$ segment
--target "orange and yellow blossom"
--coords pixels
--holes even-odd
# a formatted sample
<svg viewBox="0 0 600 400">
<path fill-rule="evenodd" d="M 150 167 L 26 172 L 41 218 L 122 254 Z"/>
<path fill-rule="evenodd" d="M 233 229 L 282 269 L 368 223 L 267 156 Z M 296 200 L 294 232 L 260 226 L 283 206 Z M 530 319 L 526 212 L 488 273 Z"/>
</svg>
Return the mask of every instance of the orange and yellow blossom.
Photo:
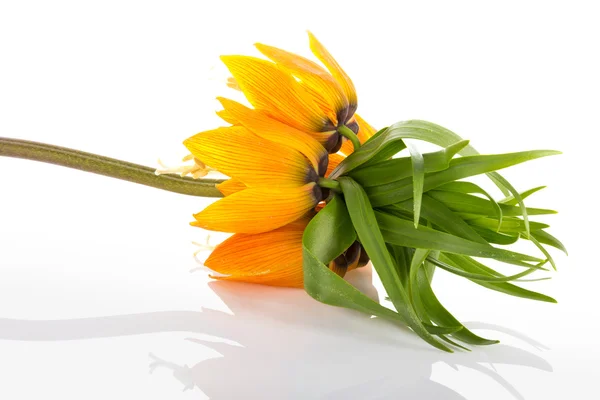
<svg viewBox="0 0 600 400">
<path fill-rule="evenodd" d="M 318 186 L 318 179 L 328 175 L 335 166 L 353 150 L 352 144 L 338 133 L 338 127 L 345 126 L 355 132 L 362 143 L 374 134 L 374 129 L 355 114 L 357 99 L 353 83 L 330 54 L 313 35 L 309 34 L 311 50 L 328 70 L 310 60 L 283 50 L 260 44 L 255 46 L 272 61 L 244 56 L 223 56 L 222 60 L 233 75 L 229 85 L 242 91 L 253 108 L 225 98 L 218 98 L 224 109 L 217 114 L 231 126 L 200 133 L 183 142 L 196 159 L 231 178 L 217 186 L 225 197 L 194 216 L 193 226 L 235 234 L 216 247 L 204 264 L 219 275 L 214 278 L 293 287 L 303 287 L 302 256 L 302 233 L 327 193 Z M 357 243 L 330 264 L 330 268 L 341 275 L 365 262 Z"/>
</svg>

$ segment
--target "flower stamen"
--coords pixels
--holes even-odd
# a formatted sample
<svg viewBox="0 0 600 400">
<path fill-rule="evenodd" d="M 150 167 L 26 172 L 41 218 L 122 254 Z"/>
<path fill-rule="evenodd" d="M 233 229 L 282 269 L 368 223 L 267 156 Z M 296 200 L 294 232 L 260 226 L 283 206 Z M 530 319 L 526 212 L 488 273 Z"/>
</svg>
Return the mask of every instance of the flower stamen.
<svg viewBox="0 0 600 400">
<path fill-rule="evenodd" d="M 170 167 L 166 165 L 159 159 L 158 162 L 161 168 L 156 170 L 155 173 L 157 175 L 170 174 L 177 174 L 183 177 L 189 175 L 194 179 L 198 179 L 203 177 L 207 175 L 212 169 L 204 164 L 203 162 L 196 158 L 191 154 L 189 154 L 181 160 L 184 162 L 193 161 L 192 165 L 186 164 L 174 167 Z"/>
</svg>

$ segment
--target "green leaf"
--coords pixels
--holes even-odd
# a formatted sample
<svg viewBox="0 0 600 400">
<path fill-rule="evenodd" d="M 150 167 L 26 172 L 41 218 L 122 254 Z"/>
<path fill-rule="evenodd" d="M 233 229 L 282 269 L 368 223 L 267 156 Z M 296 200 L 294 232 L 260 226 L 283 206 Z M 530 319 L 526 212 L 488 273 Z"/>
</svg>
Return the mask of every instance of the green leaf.
<svg viewBox="0 0 600 400">
<path fill-rule="evenodd" d="M 407 248 L 396 246 L 390 245 L 386 245 L 386 246 L 395 265 L 401 282 L 406 290 L 408 290 L 409 280 L 410 263 L 411 263 L 412 254 Z"/>
<path fill-rule="evenodd" d="M 555 262 L 551 255 L 537 239 L 531 235 L 526 233 L 527 232 L 523 232 L 524 237 L 530 240 L 544 255 L 550 263 L 555 271 L 556 269 L 557 271 L 557 267 Z"/>
<path fill-rule="evenodd" d="M 556 303 L 556 300 L 548 296 L 532 291 L 520 287 L 506 282 L 488 282 L 473 280 L 474 283 L 492 290 L 518 297 L 547 302 Z M 491 277 L 503 275 L 467 256 L 458 255 L 447 253 L 442 253 L 440 256 L 440 260 L 455 267 L 467 272 L 482 274 L 486 274 Z"/>
<path fill-rule="evenodd" d="M 339 179 L 349 214 L 361 244 L 364 248 L 372 261 L 373 265 L 398 313 L 402 316 L 407 325 L 422 338 L 433 346 L 445 351 L 452 351 L 436 340 L 425 328 L 416 314 L 409 300 L 385 243 L 381 232 L 378 227 L 375 215 L 364 190 L 361 186 L 349 177 L 343 177 Z"/>
<path fill-rule="evenodd" d="M 407 325 L 403 316 L 381 305 L 365 295 L 327 267 L 330 261 L 347 249 L 356 240 L 356 234 L 344 203 L 339 197 L 334 197 L 309 223 L 303 235 L 303 256 L 304 286 L 307 293 L 316 300 L 329 305 L 348 308 L 386 319 L 398 324 Z M 436 347 L 446 351 L 452 351 L 441 345 Z"/>
<path fill-rule="evenodd" d="M 468 272 L 464 271 L 464 270 L 445 263 L 439 260 L 433 259 L 429 259 L 429 261 L 438 267 L 456 275 L 475 281 L 492 282 L 506 282 L 513 281 L 528 275 L 540 269 L 541 265 L 536 266 L 528 269 L 520 273 L 509 276 L 495 277 L 491 277 L 487 275 Z"/>
<path fill-rule="evenodd" d="M 495 232 L 495 231 L 483 228 L 477 226 L 473 226 L 472 229 L 476 231 L 483 239 L 489 243 L 504 245 L 509 245 L 517 242 L 520 238 L 519 234 L 509 235 L 504 234 Z"/>
<path fill-rule="evenodd" d="M 329 175 L 329 179 L 335 179 L 372 160 L 383 160 L 389 158 L 406 147 L 400 135 L 391 135 L 388 127 L 371 138 L 363 144 L 359 150 L 355 151 L 343 160 Z"/>
<path fill-rule="evenodd" d="M 303 235 L 303 256 L 304 286 L 307 293 L 317 300 L 326 304 L 352 309 L 387 319 L 405 326 L 404 317 L 372 300 L 328 268 L 328 263 L 346 250 L 356 240 L 356 234 L 344 203 L 337 195 L 310 221 Z"/>
<path fill-rule="evenodd" d="M 524 203 L 523 199 L 519 193 L 507 180 L 499 175 L 495 177 L 512 195 L 518 203 L 521 208 L 522 215 L 524 222 L 525 226 L 525 230 L 528 236 L 530 233 L 530 226 L 526 207 Z"/>
<path fill-rule="evenodd" d="M 541 230 L 535 230 L 531 232 L 531 236 L 535 237 L 540 243 L 546 244 L 554 247 L 562 251 L 567 255 L 568 255 L 567 249 L 558 239 L 549 233 L 545 231 Z"/>
<path fill-rule="evenodd" d="M 431 223 L 439 227 L 448 233 L 476 242 L 487 244 L 487 242 L 467 223 L 448 208 L 442 203 L 429 196 L 430 195 L 424 193 L 421 214 L 422 217 Z M 413 206 L 412 198 L 386 207 L 382 210 L 395 215 L 395 210 L 412 211 Z"/>
<path fill-rule="evenodd" d="M 411 157 L 401 157 L 384 162 L 374 163 L 371 161 L 362 165 L 355 170 L 351 171 L 349 175 L 364 187 L 376 186 L 396 181 L 411 176 Z M 448 168 L 450 162 L 454 156 L 459 151 L 467 145 L 468 141 L 465 140 L 454 144 L 438 151 L 423 154 L 424 162 L 424 169 L 426 173 L 437 172 Z"/>
<path fill-rule="evenodd" d="M 398 122 L 387 129 L 392 132 L 398 129 L 403 130 L 408 126 L 413 134 L 412 138 L 418 139 L 432 143 L 442 147 L 445 147 L 462 140 L 460 136 L 446 128 L 430 122 L 421 120 L 408 120 L 410 121 Z M 500 189 L 507 197 L 510 193 L 501 181 L 502 177 L 496 172 L 489 172 L 488 176 Z M 479 152 L 473 147 L 469 145 L 460 150 L 459 154 L 463 156 L 470 156 L 479 155 Z"/>
<path fill-rule="evenodd" d="M 424 270 L 419 270 L 415 280 L 416 285 L 418 288 L 418 293 L 430 319 L 437 324 L 445 326 L 460 326 L 462 329 L 452 334 L 453 337 L 466 343 L 477 345 L 491 345 L 499 342 L 496 340 L 491 340 L 483 338 L 473 333 L 461 324 L 439 301 L 435 295 L 431 287 L 429 278 Z"/>
<path fill-rule="evenodd" d="M 423 324 L 432 335 L 440 335 L 451 334 L 461 330 L 463 328 L 460 326 L 438 326 L 427 323 L 423 323 Z"/>
<path fill-rule="evenodd" d="M 417 279 L 419 270 L 429 255 L 432 250 L 416 248 L 413 255 L 410 266 L 409 283 L 409 295 L 413 303 L 419 303 L 417 298 L 418 294 L 418 288 Z M 427 313 L 424 309 L 423 313 Z"/>
<path fill-rule="evenodd" d="M 399 125 L 409 125 L 414 129 L 420 131 L 421 140 L 427 141 L 431 143 L 436 144 L 443 147 L 463 139 L 460 136 L 446 128 L 430 122 L 421 120 L 410 120 L 412 121 L 400 122 L 389 127 L 388 129 L 392 130 Z M 507 181 L 497 172 L 490 172 L 486 174 L 507 197 L 511 193 L 514 195 L 510 189 L 504 185 Z M 469 145 L 459 152 L 460 155 L 465 156 L 472 156 L 479 155 L 479 152 L 473 147 Z M 555 153 L 560 154 L 560 152 Z"/>
<path fill-rule="evenodd" d="M 415 139 L 427 141 L 445 147 L 464 141 L 455 134 L 455 139 L 439 144 L 441 131 L 433 132 L 413 123 L 415 121 L 407 121 L 394 124 L 371 138 L 363 145 L 359 151 L 354 152 L 338 165 L 330 175 L 330 178 L 334 179 L 347 173 L 370 161 L 373 163 L 387 159 L 405 148 L 404 139 Z M 468 147 L 465 143 L 462 148 Z"/>
<path fill-rule="evenodd" d="M 426 192 L 449 182 L 508 167 L 527 161 L 542 157 L 558 154 L 558 152 L 546 150 L 540 150 L 538 151 L 529 151 L 496 155 L 474 156 L 464 157 L 452 160 L 449 169 L 425 175 L 424 190 Z M 374 207 L 379 207 L 399 202 L 407 199 L 411 197 L 413 192 L 412 183 L 412 178 L 406 178 L 384 185 L 366 188 L 367 193 Z"/>
<path fill-rule="evenodd" d="M 521 232 L 525 230 L 525 225 L 523 220 L 513 217 L 506 217 L 500 226 L 500 232 L 508 234 Z M 490 218 L 478 218 L 474 219 L 468 220 L 468 224 L 474 227 L 476 226 L 492 230 L 496 229 L 498 221 Z M 532 221 L 530 223 L 531 227 L 535 230 L 540 230 L 545 229 L 549 227 L 549 225 L 543 223 Z"/>
<path fill-rule="evenodd" d="M 524 199 L 537 192 L 547 187 L 545 186 L 539 186 L 520 193 L 521 198 Z M 514 196 L 513 196 L 511 195 L 498 202 L 501 203 L 509 205 L 514 205 L 518 204 L 517 198 L 516 200 Z M 530 215 L 532 215 L 531 212 Z"/>
<path fill-rule="evenodd" d="M 438 250 L 451 253 L 468 255 L 487 258 L 494 258 L 503 261 L 527 261 L 540 262 L 540 259 L 526 255 L 517 253 L 502 249 L 498 249 L 490 245 L 471 241 L 426 227 L 420 226 L 416 229 L 410 222 L 380 211 L 376 211 L 375 215 L 385 242 L 401 246 L 417 248 Z"/>
<path fill-rule="evenodd" d="M 495 215 L 499 222 L 497 231 L 499 231 L 503 216 L 502 210 L 498 203 L 483 189 L 477 185 L 473 183 L 469 182 L 456 181 L 454 182 L 450 182 L 437 188 L 442 191 L 455 192 L 465 194 L 470 194 L 472 193 L 481 194 L 488 198 L 493 207 Z"/>
<path fill-rule="evenodd" d="M 494 204 L 488 200 L 475 196 L 469 194 L 449 191 L 443 189 L 449 184 L 445 184 L 433 190 L 427 192 L 428 195 L 443 203 L 454 212 L 461 213 L 467 213 L 472 215 L 489 216 L 498 216 Z M 510 205 L 497 203 L 501 211 L 503 216 L 521 216 L 521 208 Z M 541 215 L 556 214 L 554 210 L 535 208 L 527 208 L 528 215 Z M 469 183 L 467 182 L 451 182 L 454 183 Z"/>
<path fill-rule="evenodd" d="M 415 228 L 418 227 L 420 215 L 423 192 L 425 169 L 423 155 L 419 152 L 418 148 L 411 143 L 405 142 L 406 145 L 409 150 L 411 156 L 413 179 L 413 202 L 414 224 Z"/>
</svg>

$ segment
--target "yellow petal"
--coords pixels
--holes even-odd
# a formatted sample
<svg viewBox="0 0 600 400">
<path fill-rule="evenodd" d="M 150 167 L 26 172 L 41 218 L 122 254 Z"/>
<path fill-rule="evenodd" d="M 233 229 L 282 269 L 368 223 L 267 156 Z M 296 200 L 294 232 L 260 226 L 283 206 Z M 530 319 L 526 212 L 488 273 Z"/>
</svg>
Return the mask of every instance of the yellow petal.
<svg viewBox="0 0 600 400">
<path fill-rule="evenodd" d="M 349 124 L 355 121 L 358 125 L 358 132 L 357 136 L 361 144 L 363 144 L 376 133 L 375 129 L 357 114 L 355 113 Z M 342 145 L 340 151 L 346 155 L 350 155 L 354 151 L 354 147 L 350 141 L 346 140 Z"/>
<path fill-rule="evenodd" d="M 272 186 L 276 187 L 297 186 L 316 180 L 316 173 L 305 157 L 299 152 L 291 148 L 264 139 L 254 134 L 244 127 L 235 126 L 220 128 L 200 133 L 186 140 L 184 144 L 194 156 L 209 166 L 230 177 L 238 179 L 248 186 Z"/>
<path fill-rule="evenodd" d="M 214 271 L 228 276 L 210 276 L 217 279 L 239 281 L 279 286 L 298 287 L 303 287 L 302 252 L 302 234 L 309 220 L 304 218 L 273 231 L 257 234 L 236 234 L 217 246 L 203 265 Z"/>
<path fill-rule="evenodd" d="M 251 109 L 239 103 L 229 99 L 223 98 L 218 98 L 224 108 L 223 112 L 232 120 L 248 129 L 258 136 L 270 141 L 290 147 L 298 151 L 308 158 L 316 171 L 322 168 L 325 168 L 327 152 L 323 146 L 314 138 L 309 134 L 278 121 L 259 111 Z M 319 138 L 323 138 L 326 143 L 328 135 L 315 131 L 314 135 Z"/>
<path fill-rule="evenodd" d="M 338 123 L 338 113 L 346 110 L 349 104 L 342 87 L 340 85 L 332 75 L 319 65 L 305 58 L 281 49 L 258 43 L 255 45 L 260 52 L 275 62 L 280 67 L 295 76 L 329 118 L 334 128 Z"/>
<path fill-rule="evenodd" d="M 352 81 L 329 52 L 316 38 L 311 32 L 308 31 L 310 48 L 315 55 L 326 67 L 341 86 L 349 102 L 349 110 L 347 114 L 348 119 L 353 115 L 358 103 L 357 102 L 357 97 L 355 88 Z M 345 123 L 346 119 L 340 122 Z"/>
<path fill-rule="evenodd" d="M 328 121 L 326 117 L 311 97 L 295 79 L 294 77 L 280 69 L 272 62 L 248 56 L 222 56 L 221 59 L 230 71 L 249 102 L 257 109 L 264 110 L 273 118 L 304 131 L 321 131 Z"/>
<path fill-rule="evenodd" d="M 199 213 L 194 215 L 196 220 L 191 225 L 210 230 L 237 233 L 259 233 L 273 230 L 295 221 L 305 215 L 321 200 L 321 190 L 314 182 L 300 187 L 277 189 L 262 187 L 251 187 L 228 196 L 215 202 Z"/>
<path fill-rule="evenodd" d="M 246 184 L 237 179 L 233 178 L 225 181 L 221 183 L 216 185 L 217 189 L 225 196 L 228 196 L 234 193 L 238 192 L 247 188 Z"/>
</svg>

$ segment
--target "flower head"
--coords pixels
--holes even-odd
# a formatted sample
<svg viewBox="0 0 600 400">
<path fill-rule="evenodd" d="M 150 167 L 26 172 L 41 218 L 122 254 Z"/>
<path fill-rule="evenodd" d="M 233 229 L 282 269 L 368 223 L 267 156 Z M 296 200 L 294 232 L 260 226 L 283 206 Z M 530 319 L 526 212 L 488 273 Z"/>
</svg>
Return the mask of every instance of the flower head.
<svg viewBox="0 0 600 400">
<path fill-rule="evenodd" d="M 309 33 L 310 48 L 325 67 L 305 58 L 277 48 L 261 44 L 255 45 L 269 60 L 245 56 L 223 56 L 222 60 L 233 75 L 228 85 L 243 92 L 252 108 L 223 97 L 218 98 L 224 109 L 217 114 L 232 126 L 201 132 L 183 142 L 197 160 L 230 178 L 217 187 L 226 196 L 195 215 L 194 225 L 205 229 L 235 233 L 232 237 L 217 246 L 205 262 L 206 266 L 219 274 L 215 278 L 285 286 L 301 287 L 303 282 L 302 263 L 302 232 L 328 193 L 317 185 L 319 178 L 326 176 L 354 148 L 337 130 L 341 126 L 348 126 L 364 143 L 375 131 L 356 114 L 357 98 L 353 83 L 332 56 L 314 36 Z M 358 244 L 330 263 L 330 268 L 341 276 L 359 265 L 360 248 Z"/>
<path fill-rule="evenodd" d="M 248 56 L 226 56 L 220 57 L 234 77 L 229 85 L 240 89 L 252 105 L 266 120 L 274 120 L 303 132 L 319 141 L 329 153 L 334 153 L 338 151 L 344 140 L 337 131 L 340 126 L 348 126 L 354 133 L 358 132 L 359 126 L 354 116 L 358 103 L 355 89 L 351 80 L 328 51 L 313 35 L 309 33 L 310 48 L 316 57 L 322 62 L 325 67 L 301 56 L 265 44 L 256 44 L 257 49 L 270 60 L 266 60 Z M 240 120 L 230 115 L 229 104 L 224 104 L 224 111 L 219 114 L 228 122 L 245 124 L 244 119 Z"/>
</svg>

